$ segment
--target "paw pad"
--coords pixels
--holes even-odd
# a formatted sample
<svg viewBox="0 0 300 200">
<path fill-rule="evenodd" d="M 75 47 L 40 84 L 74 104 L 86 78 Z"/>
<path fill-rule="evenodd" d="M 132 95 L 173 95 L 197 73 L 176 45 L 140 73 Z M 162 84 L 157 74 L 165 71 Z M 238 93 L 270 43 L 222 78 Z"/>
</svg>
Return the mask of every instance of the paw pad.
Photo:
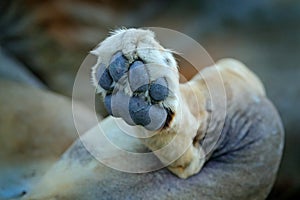
<svg viewBox="0 0 300 200">
<path fill-rule="evenodd" d="M 110 115 L 114 114 L 112 112 L 112 107 L 111 109 L 112 104 L 111 103 L 112 99 L 112 95 L 106 95 L 104 99 L 104 105 L 109 115 Z"/>
<path fill-rule="evenodd" d="M 150 79 L 147 71 L 146 67 L 143 62 L 139 61 L 135 61 L 130 67 L 129 74 L 129 81 L 130 87 L 133 92 L 145 92 L 148 90 L 149 86 Z"/>
<path fill-rule="evenodd" d="M 118 92 L 112 95 L 111 104 L 112 115 L 116 117 L 120 117 L 130 125 L 136 125 L 136 124 L 131 117 L 129 108 L 131 97 L 128 95 L 127 95 L 121 91 Z"/>
<path fill-rule="evenodd" d="M 129 64 L 127 59 L 125 58 L 121 52 L 117 52 L 112 58 L 110 64 L 108 68 L 109 68 L 109 72 L 112 78 L 115 82 L 118 82 L 121 77 L 127 72 Z"/>
<path fill-rule="evenodd" d="M 168 81 L 163 77 L 159 78 L 151 82 L 147 67 L 141 60 L 137 60 L 130 64 L 121 52 L 117 52 L 112 58 L 110 63 L 107 68 L 103 65 L 99 66 L 96 76 L 98 80 L 98 83 L 107 93 L 104 99 L 104 104 L 109 114 L 115 117 L 121 117 L 124 121 L 130 125 L 139 125 L 143 126 L 147 129 L 152 131 L 160 129 L 165 123 L 167 119 L 168 113 L 162 105 L 158 105 L 158 103 L 164 101 L 169 96 Z M 114 88 L 118 82 L 127 72 L 128 84 L 134 96 L 130 96 L 123 91 L 115 89 Z"/>
<path fill-rule="evenodd" d="M 165 78 L 160 78 L 151 83 L 151 85 L 149 91 L 149 93 L 152 99 L 154 99 L 156 101 L 161 101 L 165 100 L 168 96 L 169 91 L 168 89 L 167 80 L 166 82 Z"/>
<path fill-rule="evenodd" d="M 103 89 L 110 91 L 113 89 L 113 80 L 107 68 L 105 68 L 105 65 L 101 64 L 99 68 L 98 69 L 96 76 L 97 76 L 97 80 L 99 80 L 98 83 Z"/>
<path fill-rule="evenodd" d="M 149 116 L 149 110 L 151 106 L 149 103 L 141 98 L 137 97 L 131 97 L 129 104 L 129 111 L 130 115 L 134 122 L 138 125 L 146 126 L 147 125 L 151 122 L 151 120 Z"/>
</svg>

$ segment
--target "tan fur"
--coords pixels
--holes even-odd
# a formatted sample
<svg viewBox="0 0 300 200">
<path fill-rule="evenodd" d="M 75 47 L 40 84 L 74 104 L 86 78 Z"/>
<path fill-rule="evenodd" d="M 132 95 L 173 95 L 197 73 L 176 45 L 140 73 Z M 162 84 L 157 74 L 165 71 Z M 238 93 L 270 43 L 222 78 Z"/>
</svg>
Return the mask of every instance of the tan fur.
<svg viewBox="0 0 300 200">
<path fill-rule="evenodd" d="M 179 181 L 170 176 L 162 170 L 149 174 L 134 174 L 119 172 L 104 165 L 117 162 L 124 156 L 106 147 L 106 141 L 99 137 L 99 130 L 97 126 L 87 132 L 68 149 L 57 163 L 48 171 L 37 185 L 23 199 L 29 200 L 46 199 L 97 199 L 126 198 L 123 194 L 128 194 L 127 198 L 135 198 L 140 194 L 155 199 L 172 199 L 176 198 L 181 199 L 199 198 L 208 199 L 218 198 L 225 199 L 234 199 L 239 192 L 244 195 L 242 199 L 264 199 L 266 195 L 255 194 L 255 198 L 249 198 L 249 193 L 253 193 L 253 186 L 261 188 L 266 193 L 265 182 L 261 183 L 257 179 L 262 176 L 268 181 L 273 167 L 278 165 L 279 161 L 267 163 L 268 169 L 262 172 L 251 166 L 247 170 L 247 162 L 253 163 L 256 158 L 267 159 L 255 154 L 250 156 L 240 168 L 236 168 L 236 163 L 229 164 L 220 162 L 221 167 L 228 166 L 227 171 L 207 171 L 188 181 Z M 232 114 L 235 108 L 246 112 L 246 105 L 250 102 L 260 101 L 265 94 L 263 86 L 257 77 L 241 63 L 233 59 L 224 59 L 201 71 L 189 82 L 178 85 L 178 74 L 166 73 L 162 67 L 156 74 L 162 73 L 167 76 L 174 86 L 175 95 L 167 100 L 164 105 L 171 105 L 175 115 L 169 128 L 156 132 L 152 138 L 141 140 L 128 136 L 120 128 L 112 117 L 108 117 L 99 124 L 102 131 L 109 134 L 109 139 L 115 144 L 122 144 L 122 149 L 132 152 L 147 152 L 141 141 L 149 148 L 153 150 L 159 149 L 167 144 L 174 138 L 175 142 L 166 149 L 156 154 L 161 161 L 168 163 L 174 156 L 178 156 L 185 150 L 183 155 L 167 167 L 168 169 L 181 178 L 186 178 L 199 172 L 212 152 L 205 152 L 199 143 L 206 133 L 209 119 L 214 111 L 219 115 L 213 117 L 212 126 L 210 134 L 214 134 L 215 123 L 222 117 L 219 113 L 224 102 L 227 114 Z M 128 30 L 128 39 L 132 39 L 137 43 L 136 37 L 144 41 L 151 41 L 147 47 L 152 47 L 151 42 L 156 48 L 158 44 L 153 41 L 153 33 L 148 31 L 131 29 L 117 32 L 93 51 L 98 57 L 98 63 L 109 59 L 116 49 L 122 50 L 125 44 L 121 40 L 121 34 L 126 35 Z M 270 145 L 264 143 L 269 137 L 262 142 L 264 148 L 257 151 L 263 155 L 266 151 L 268 157 L 272 151 L 271 158 L 276 160 L 276 151 L 281 151 L 282 145 L 271 146 L 273 139 L 278 145 L 281 139 L 273 134 Z M 96 152 L 105 150 L 105 163 L 100 162 L 91 156 L 81 143 L 82 141 L 93 146 Z M 169 52 L 162 47 L 158 46 L 161 51 L 155 52 L 158 61 L 162 60 L 165 55 L 170 56 Z M 222 87 L 209 88 L 207 84 L 221 83 Z M 132 164 L 122 159 L 122 165 L 129 169 Z M 169 194 L 169 188 L 174 188 L 174 184 L 179 187 L 173 190 L 180 192 Z M 101 46 L 102 44 L 109 49 L 110 53 L 104 52 Z M 267 126 L 271 125 L 271 131 L 277 130 L 266 120 Z M 93 73 L 93 82 L 97 88 L 95 77 Z M 217 101 L 211 102 L 212 97 L 216 97 Z M 187 149 L 180 149 L 187 144 L 189 145 Z M 136 130 L 142 130 L 141 126 L 136 126 Z M 146 186 L 140 190 L 139 185 Z M 227 177 L 229 173 L 234 175 L 231 177 Z M 170 67 L 176 69 L 176 64 Z M 153 184 L 155 190 L 150 190 Z M 274 116 L 272 109 L 270 115 Z M 155 63 L 155 57 L 151 60 Z M 190 193 L 197 196 L 189 196 Z M 128 54 L 129 58 L 134 55 Z M 94 73 L 97 65 L 93 69 Z M 265 164 L 262 169 L 266 169 Z"/>
<path fill-rule="evenodd" d="M 261 83 L 257 77 L 241 63 L 233 59 L 225 59 L 218 62 L 213 66 L 208 67 L 187 83 L 179 85 L 179 77 L 176 62 L 170 51 L 162 47 L 155 39 L 154 33 L 148 30 L 136 29 L 130 29 L 126 30 L 120 30 L 115 32 L 105 40 L 94 50 L 91 53 L 98 56 L 98 63 L 93 67 L 92 80 L 94 85 L 100 93 L 106 93 L 97 84 L 95 76 L 95 72 L 100 63 L 109 64 L 110 59 L 114 53 L 121 50 L 131 63 L 138 57 L 142 58 L 147 63 L 154 63 L 155 65 L 148 66 L 151 81 L 162 76 L 166 77 L 172 93 L 163 103 L 164 106 L 171 109 L 175 114 L 174 118 L 168 128 L 160 130 L 152 138 L 143 139 L 144 144 L 151 150 L 156 150 L 161 148 L 170 143 L 165 149 L 156 154 L 163 163 L 169 163 L 175 157 L 180 157 L 168 166 L 169 170 L 181 178 L 186 178 L 199 172 L 208 157 L 209 152 L 205 152 L 198 142 L 205 134 L 207 124 L 207 120 L 211 111 L 208 111 L 209 104 L 208 100 L 212 91 L 208 91 L 204 78 L 213 82 L 223 81 L 224 87 L 224 97 L 218 99 L 222 105 L 222 100 L 229 101 L 233 108 L 236 102 L 240 101 L 239 98 L 245 94 L 254 98 L 265 95 L 264 89 Z M 127 94 L 132 95 L 127 84 L 118 87 L 124 90 Z M 170 62 L 168 63 L 164 62 L 167 58 Z M 169 143 L 173 140 L 174 138 L 175 142 Z M 138 129 L 142 127 L 135 127 Z"/>
</svg>

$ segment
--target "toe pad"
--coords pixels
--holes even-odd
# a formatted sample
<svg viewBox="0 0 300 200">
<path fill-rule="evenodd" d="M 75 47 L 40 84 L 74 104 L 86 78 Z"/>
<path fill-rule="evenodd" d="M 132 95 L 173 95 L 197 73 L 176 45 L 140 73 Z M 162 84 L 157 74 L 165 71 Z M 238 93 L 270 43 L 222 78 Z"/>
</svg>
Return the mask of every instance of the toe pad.
<svg viewBox="0 0 300 200">
<path fill-rule="evenodd" d="M 104 104 L 109 114 L 115 117 L 121 117 L 128 125 L 139 125 L 144 126 L 147 130 L 154 131 L 163 127 L 167 120 L 168 114 L 164 107 L 157 104 L 157 103 L 166 99 L 169 94 L 168 83 L 164 77 L 159 78 L 152 82 L 150 82 L 150 77 L 145 64 L 141 60 L 137 60 L 130 65 L 128 61 L 121 52 L 117 52 L 112 58 L 108 67 L 102 64 L 99 66 L 96 76 L 98 83 L 107 93 L 104 99 Z M 125 80 L 128 80 L 130 89 L 133 91 L 133 96 L 130 96 L 122 90 L 114 89 L 115 86 L 117 89 L 116 84 L 123 84 Z M 126 75 L 128 72 L 128 79 L 123 79 L 122 77 Z M 123 82 L 116 83 L 121 79 Z M 149 98 L 150 95 L 151 101 Z"/>
<path fill-rule="evenodd" d="M 168 96 L 168 92 L 169 93 L 167 81 L 166 82 L 165 78 L 159 78 L 151 84 L 149 91 L 149 93 L 152 99 L 154 99 L 156 101 L 161 101 L 165 100 Z"/>
<path fill-rule="evenodd" d="M 150 104 L 144 100 L 138 97 L 133 97 L 130 99 L 129 106 L 129 112 L 132 119 L 137 125 L 141 125 L 144 126 L 148 125 L 151 121 L 149 114 Z"/>
<path fill-rule="evenodd" d="M 129 75 L 129 81 L 130 87 L 133 92 L 144 92 L 148 90 L 150 81 L 148 73 L 145 65 L 140 61 L 136 61 L 130 66 Z"/>
<path fill-rule="evenodd" d="M 129 65 L 128 60 L 123 56 L 122 52 L 117 52 L 112 58 L 109 67 L 109 71 L 112 78 L 115 82 L 118 82 L 123 75 L 127 72 Z"/>
<path fill-rule="evenodd" d="M 100 65 L 97 70 L 96 77 L 98 81 L 98 84 L 104 89 L 109 91 L 113 90 L 113 80 L 110 74 L 109 73 L 108 69 L 106 68 L 104 64 L 100 64 Z"/>
</svg>

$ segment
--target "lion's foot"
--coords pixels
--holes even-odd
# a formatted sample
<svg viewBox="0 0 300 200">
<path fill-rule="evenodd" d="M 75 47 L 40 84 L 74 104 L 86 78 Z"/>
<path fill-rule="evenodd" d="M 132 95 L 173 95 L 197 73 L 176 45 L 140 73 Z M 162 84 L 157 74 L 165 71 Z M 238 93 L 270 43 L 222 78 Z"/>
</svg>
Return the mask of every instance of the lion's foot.
<svg viewBox="0 0 300 200">
<path fill-rule="evenodd" d="M 162 162 L 169 166 L 171 171 L 178 176 L 182 178 L 186 178 L 198 172 L 203 165 L 204 161 L 203 151 L 197 146 L 192 145 L 196 140 L 201 120 L 197 119 L 192 113 L 188 102 L 193 102 L 190 95 L 190 90 L 187 85 L 179 87 L 179 74 L 175 60 L 170 51 L 165 49 L 154 39 L 154 35 L 151 31 L 138 29 L 119 30 L 114 34 L 103 41 L 92 53 L 98 56 L 97 64 L 93 67 L 92 76 L 93 83 L 97 90 L 104 98 L 104 103 L 106 108 L 110 115 L 121 118 L 128 124 L 136 127 L 141 126 L 150 131 L 159 131 L 167 134 L 155 134 L 150 137 L 142 138 L 144 144 L 150 149 L 155 152 L 155 154 Z M 194 112 L 197 113 L 197 107 L 193 106 Z"/>
<path fill-rule="evenodd" d="M 97 77 L 98 83 L 106 92 L 104 99 L 105 106 L 109 114 L 116 117 L 120 117 L 130 125 L 140 125 L 149 130 L 157 130 L 164 126 L 170 114 L 168 108 L 164 107 L 163 103 L 167 98 L 169 94 L 168 82 L 165 77 L 159 77 L 158 79 L 151 81 L 149 71 L 147 68 L 152 66 L 147 66 L 143 60 L 136 60 L 130 64 L 123 54 L 121 52 L 117 52 L 112 58 L 110 65 L 107 67 L 103 65 L 99 67 Z"/>
<path fill-rule="evenodd" d="M 95 51 L 100 51 L 99 56 L 98 63 L 93 70 L 94 74 L 93 79 L 96 82 L 98 90 L 104 97 L 104 104 L 109 114 L 115 117 L 121 117 L 124 121 L 130 125 L 140 125 L 151 131 L 155 131 L 168 126 L 175 112 L 177 105 L 178 85 L 179 87 L 178 73 L 176 63 L 172 55 L 155 41 L 152 32 L 143 30 L 127 30 L 121 31 L 105 40 Z M 111 51 L 105 52 L 105 45 L 110 45 Z M 112 50 L 115 45 L 115 51 Z"/>
</svg>

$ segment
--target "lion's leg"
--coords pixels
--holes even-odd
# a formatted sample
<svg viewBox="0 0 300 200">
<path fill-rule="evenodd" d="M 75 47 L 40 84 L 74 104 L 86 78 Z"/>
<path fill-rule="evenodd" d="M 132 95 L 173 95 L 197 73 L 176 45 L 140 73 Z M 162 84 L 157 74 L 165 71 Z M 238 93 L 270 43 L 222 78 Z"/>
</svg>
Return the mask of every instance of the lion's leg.
<svg viewBox="0 0 300 200">
<path fill-rule="evenodd" d="M 152 150 L 157 150 L 167 145 L 175 138 L 176 142 L 170 145 L 168 149 L 156 154 L 161 160 L 166 163 L 179 159 L 170 166 L 171 171 L 183 178 L 187 177 L 198 172 L 203 164 L 204 160 L 204 155 L 199 146 L 195 147 L 192 143 L 197 134 L 201 122 L 191 113 L 187 98 L 187 94 L 181 92 L 179 84 L 179 75 L 176 62 L 169 50 L 163 48 L 154 38 L 154 34 L 150 30 L 132 29 L 120 30 L 102 42 L 92 53 L 98 56 L 98 62 L 93 68 L 92 79 L 94 85 L 104 98 L 104 103 L 110 115 L 121 118 L 128 124 L 142 131 L 151 132 L 157 132 L 151 137 L 143 139 L 146 145 Z"/>
<path fill-rule="evenodd" d="M 26 200 L 59 199 L 87 199 L 91 200 L 102 199 L 199 199 L 207 200 L 214 199 L 239 199 L 244 200 L 265 199 L 269 192 L 274 182 L 282 154 L 283 142 L 283 133 L 281 121 L 275 109 L 268 100 L 262 99 L 260 103 L 248 110 L 244 110 L 241 112 L 247 112 L 246 120 L 255 122 L 252 127 L 246 131 L 239 132 L 239 127 L 243 127 L 243 121 L 238 121 L 234 118 L 228 119 L 226 122 L 219 147 L 214 153 L 200 172 L 194 176 L 186 180 L 179 179 L 164 169 L 152 172 L 140 174 L 136 174 L 121 172 L 107 167 L 92 157 L 79 140 L 75 143 L 69 149 L 56 164 L 45 176 L 32 192 L 25 198 Z M 103 126 L 103 130 L 113 134 L 122 132 L 114 124 L 113 120 L 109 119 L 108 123 Z M 88 138 L 93 143 L 98 138 L 98 130 L 86 132 L 84 137 Z M 141 143 L 137 139 L 136 143 L 132 142 L 128 148 L 133 150 L 140 147 Z M 243 137 L 238 137 L 240 133 L 248 133 Z M 119 159 L 117 156 L 111 159 Z M 101 148 L 101 146 L 96 146 L 96 148 Z"/>
</svg>

